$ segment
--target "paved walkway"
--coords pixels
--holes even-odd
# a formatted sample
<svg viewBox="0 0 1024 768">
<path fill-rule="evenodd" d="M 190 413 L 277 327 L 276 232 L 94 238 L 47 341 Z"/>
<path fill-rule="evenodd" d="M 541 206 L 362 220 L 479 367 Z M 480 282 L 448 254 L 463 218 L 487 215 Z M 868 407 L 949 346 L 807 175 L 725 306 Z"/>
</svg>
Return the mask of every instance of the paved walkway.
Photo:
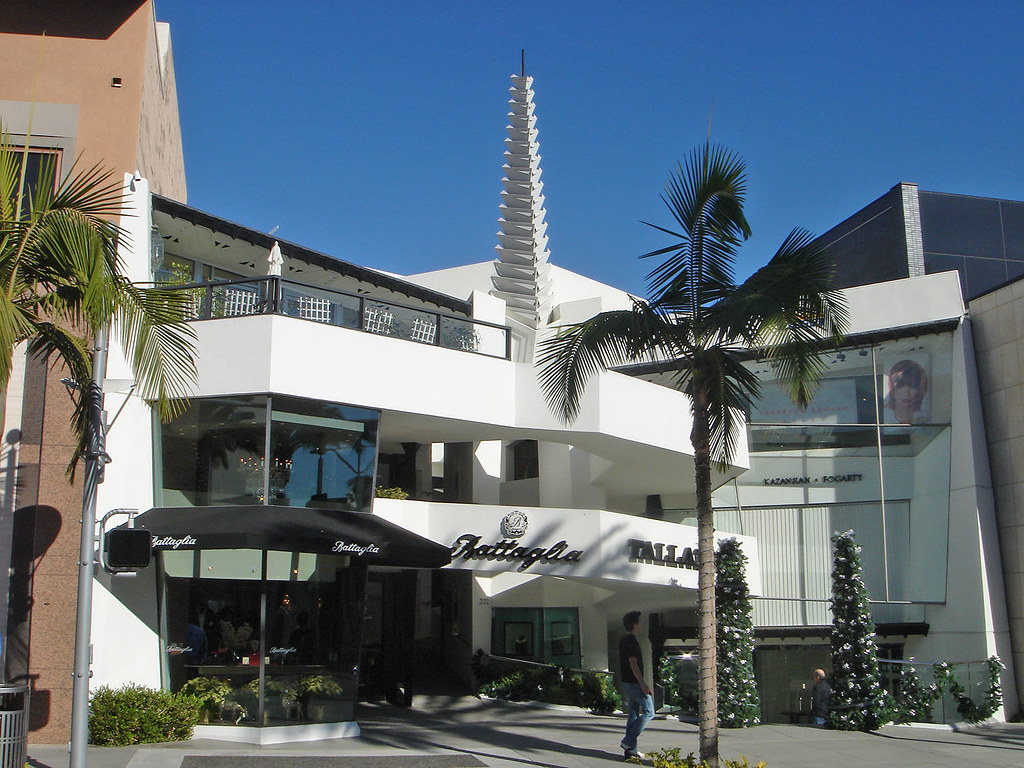
<svg viewBox="0 0 1024 768">
<path fill-rule="evenodd" d="M 309 743 L 254 747 L 206 740 L 126 748 L 88 748 L 89 768 L 573 768 L 623 765 L 619 746 L 625 718 L 590 715 L 577 710 L 551 709 L 462 697 L 418 697 L 414 709 L 398 709 L 387 706 L 360 705 L 361 737 Z M 1024 768 L 1024 725 L 1008 724 L 954 730 L 922 726 L 893 726 L 871 734 L 830 731 L 795 725 L 769 725 L 748 729 L 721 731 L 721 755 L 727 758 L 747 757 L 751 764 L 763 759 L 769 768 L 876 768 L 883 765 L 904 768 L 956 768 L 975 767 Z M 684 755 L 697 749 L 697 727 L 671 718 L 654 720 L 639 740 L 642 751 L 679 747 Z M 67 768 L 67 748 L 62 746 L 35 746 L 30 748 L 30 764 L 39 768 Z"/>
</svg>

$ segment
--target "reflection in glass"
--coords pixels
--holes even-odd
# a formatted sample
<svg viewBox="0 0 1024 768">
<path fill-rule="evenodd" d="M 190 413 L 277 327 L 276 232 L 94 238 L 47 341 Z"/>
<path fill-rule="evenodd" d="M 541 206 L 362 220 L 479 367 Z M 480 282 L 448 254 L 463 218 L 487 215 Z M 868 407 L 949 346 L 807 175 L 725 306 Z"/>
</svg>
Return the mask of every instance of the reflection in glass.
<svg viewBox="0 0 1024 768">
<path fill-rule="evenodd" d="M 329 508 L 368 511 L 372 498 L 376 456 L 377 411 L 283 396 L 244 396 L 228 398 L 194 399 L 184 413 L 161 428 L 161 439 L 162 507 L 241 504 L 270 504 L 288 506 L 320 506 Z M 269 416 L 270 462 L 264 461 Z M 268 414 L 268 401 L 273 402 Z"/>
<path fill-rule="evenodd" d="M 889 599 L 940 602 L 945 600 L 951 449 L 951 431 L 950 427 L 931 426 L 927 427 L 885 427 L 881 428 L 883 481 L 885 491 L 888 556 Z"/>
<path fill-rule="evenodd" d="M 264 492 L 263 459 L 266 436 L 266 398 L 259 396 L 236 396 L 238 397 L 194 399 L 184 413 L 161 427 L 161 469 L 163 480 L 162 506 L 205 506 L 210 505 L 260 503 Z"/>
<path fill-rule="evenodd" d="M 271 438 L 270 503 L 291 506 L 325 506 L 330 508 L 368 511 L 372 498 L 376 453 L 376 412 L 333 404 L 275 396 L 272 415 Z"/>
</svg>

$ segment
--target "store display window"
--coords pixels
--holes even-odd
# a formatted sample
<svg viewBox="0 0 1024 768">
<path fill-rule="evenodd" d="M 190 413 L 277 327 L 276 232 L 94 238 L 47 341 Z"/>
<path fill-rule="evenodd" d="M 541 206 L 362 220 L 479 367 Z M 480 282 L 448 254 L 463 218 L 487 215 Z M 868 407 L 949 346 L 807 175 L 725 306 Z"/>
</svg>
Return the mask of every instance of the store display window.
<svg viewBox="0 0 1024 768">
<path fill-rule="evenodd" d="M 187 690 L 205 700 L 203 719 L 212 724 L 260 726 L 353 720 L 358 684 L 358 672 L 366 567 L 347 556 L 252 550 L 164 551 L 161 553 L 161 627 L 164 687 L 173 691 Z"/>
</svg>

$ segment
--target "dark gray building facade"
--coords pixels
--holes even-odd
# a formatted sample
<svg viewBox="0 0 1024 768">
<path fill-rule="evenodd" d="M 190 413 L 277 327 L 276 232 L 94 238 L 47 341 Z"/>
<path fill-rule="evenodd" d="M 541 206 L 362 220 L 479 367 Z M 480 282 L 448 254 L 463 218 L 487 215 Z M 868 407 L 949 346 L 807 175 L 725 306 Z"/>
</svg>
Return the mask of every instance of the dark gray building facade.
<svg viewBox="0 0 1024 768">
<path fill-rule="evenodd" d="M 836 265 L 839 287 L 849 287 L 952 270 L 959 271 L 965 298 L 969 300 L 1011 280 L 1024 276 L 1024 202 L 918 190 L 915 184 L 905 182 L 896 185 L 883 195 L 816 239 Z"/>
</svg>

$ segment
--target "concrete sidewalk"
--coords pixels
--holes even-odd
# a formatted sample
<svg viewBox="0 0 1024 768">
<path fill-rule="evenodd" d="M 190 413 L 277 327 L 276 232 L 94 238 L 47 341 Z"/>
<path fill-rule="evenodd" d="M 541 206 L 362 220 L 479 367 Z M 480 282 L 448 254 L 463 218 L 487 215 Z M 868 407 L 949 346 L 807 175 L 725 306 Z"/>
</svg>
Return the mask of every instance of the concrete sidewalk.
<svg viewBox="0 0 1024 768">
<path fill-rule="evenodd" d="M 552 709 L 463 697 L 418 697 L 414 709 L 360 705 L 361 737 L 309 743 L 254 747 L 207 740 L 121 748 L 89 747 L 89 768 L 481 768 L 575 768 L 624 764 L 620 744 L 625 718 L 588 715 L 578 710 Z M 769 768 L 875 768 L 882 765 L 909 768 L 1024 767 L 1024 724 L 1006 724 L 954 730 L 923 726 L 892 726 L 871 734 L 830 731 L 795 725 L 768 725 L 749 729 L 721 731 L 721 755 L 726 758 L 747 757 L 751 764 L 763 759 Z M 641 751 L 678 747 L 685 754 L 697 750 L 697 727 L 671 719 L 655 719 L 640 739 Z M 39 768 L 66 768 L 69 762 L 65 746 L 30 746 L 30 764 Z"/>
</svg>

